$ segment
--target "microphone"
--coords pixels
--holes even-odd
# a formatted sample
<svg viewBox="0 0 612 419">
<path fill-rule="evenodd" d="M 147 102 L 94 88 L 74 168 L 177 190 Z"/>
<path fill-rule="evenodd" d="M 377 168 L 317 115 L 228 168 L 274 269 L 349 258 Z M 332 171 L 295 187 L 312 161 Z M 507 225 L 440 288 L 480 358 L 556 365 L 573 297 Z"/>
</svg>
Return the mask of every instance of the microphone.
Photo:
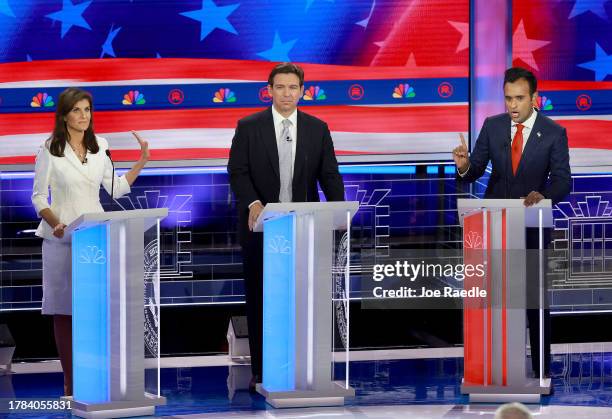
<svg viewBox="0 0 612 419">
<path fill-rule="evenodd" d="M 115 201 L 114 200 L 114 182 L 115 172 L 114 163 L 112 159 L 111 154 L 109 149 L 106 149 L 105 152 L 109 159 L 112 165 L 113 170 L 112 171 L 111 193 L 111 202 Z"/>
</svg>

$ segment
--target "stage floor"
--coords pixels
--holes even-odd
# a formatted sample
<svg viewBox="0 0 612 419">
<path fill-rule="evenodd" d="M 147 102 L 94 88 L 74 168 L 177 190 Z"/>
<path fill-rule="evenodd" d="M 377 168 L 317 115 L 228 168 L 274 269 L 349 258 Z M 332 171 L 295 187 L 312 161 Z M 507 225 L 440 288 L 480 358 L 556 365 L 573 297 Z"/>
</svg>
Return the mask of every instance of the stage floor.
<svg viewBox="0 0 612 419">
<path fill-rule="evenodd" d="M 157 408 L 156 417 L 220 418 L 310 418 L 314 417 L 353 418 L 453 418 L 492 417 L 497 406 L 469 404 L 466 396 L 459 393 L 462 374 L 462 348 L 432 349 L 367 351 L 354 352 L 350 366 L 350 384 L 356 389 L 356 397 L 341 408 L 316 408 L 276 410 L 268 406 L 260 395 L 252 395 L 246 389 L 250 375 L 250 367 L 229 362 L 226 356 L 163 358 L 161 374 L 161 394 L 167 398 L 169 404 Z M 546 418 L 612 418 L 612 345 L 605 343 L 592 344 L 553 345 L 552 381 L 555 394 L 543 398 L 542 404 L 529 406 L 535 416 Z M 14 374 L 0 377 L 0 398 L 43 398 L 60 397 L 62 390 L 62 379 L 58 363 L 54 362 L 14 364 Z M 340 376 L 344 368 L 344 363 L 337 363 L 336 370 Z"/>
</svg>

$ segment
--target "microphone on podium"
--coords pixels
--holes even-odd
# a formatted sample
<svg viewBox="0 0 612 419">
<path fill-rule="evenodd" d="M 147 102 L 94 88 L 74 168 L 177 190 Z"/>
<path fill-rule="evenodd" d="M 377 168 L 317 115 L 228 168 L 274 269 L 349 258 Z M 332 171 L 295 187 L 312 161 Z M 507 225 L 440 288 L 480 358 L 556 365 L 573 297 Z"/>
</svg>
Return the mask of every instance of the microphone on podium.
<svg viewBox="0 0 612 419">
<path fill-rule="evenodd" d="M 111 154 L 109 149 L 106 149 L 105 152 L 109 159 L 112 165 L 113 170 L 112 171 L 111 193 L 111 202 L 113 202 L 114 198 L 114 182 L 115 172 L 114 163 L 112 159 Z"/>
</svg>

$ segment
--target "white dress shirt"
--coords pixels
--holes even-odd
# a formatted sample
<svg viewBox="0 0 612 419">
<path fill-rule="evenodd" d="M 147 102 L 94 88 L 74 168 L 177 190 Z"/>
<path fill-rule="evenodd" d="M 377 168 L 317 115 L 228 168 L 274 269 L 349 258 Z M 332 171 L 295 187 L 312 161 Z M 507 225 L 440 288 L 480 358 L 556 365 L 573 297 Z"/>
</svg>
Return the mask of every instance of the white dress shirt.
<svg viewBox="0 0 612 419">
<path fill-rule="evenodd" d="M 87 152 L 87 163 L 83 165 L 70 146 L 66 145 L 63 157 L 54 157 L 44 143 L 36 156 L 35 174 L 31 199 L 38 217 L 43 209 L 50 208 L 62 224 L 68 225 L 82 214 L 92 212 L 103 212 L 99 197 L 101 184 L 110 195 L 113 175 L 112 165 L 106 153 L 108 146 L 107 139 L 96 137 L 99 147 L 98 153 L 94 154 Z M 130 192 L 130 186 L 125 176 L 115 176 L 113 198 L 117 198 Z M 51 240 L 59 240 L 53 236 L 53 228 L 42 219 L 35 235 Z M 49 186 L 51 191 L 51 202 L 49 205 Z"/>
<path fill-rule="evenodd" d="M 287 118 L 291 123 L 290 129 L 292 140 L 292 157 L 293 161 L 292 168 L 292 177 L 295 164 L 295 159 L 297 139 L 297 109 L 288 117 L 286 118 L 283 116 L 272 106 L 272 113 L 277 145 L 277 150 L 280 149 L 280 141 L 285 141 L 287 140 L 281 137 L 283 129 L 283 121 Z M 259 199 L 250 203 L 248 207 L 250 207 L 257 202 L 261 202 Z"/>
<path fill-rule="evenodd" d="M 537 111 L 533 110 L 530 116 L 522 123 L 523 127 L 522 133 L 523 135 L 523 141 L 522 150 L 524 151 L 527 142 L 529 138 L 537 117 Z M 517 127 L 518 123 L 511 121 L 511 134 L 512 142 L 514 141 L 515 135 L 517 131 Z"/>
<path fill-rule="evenodd" d="M 282 124 L 285 119 L 288 119 L 291 123 L 290 129 L 292 141 L 292 155 L 293 163 L 295 162 L 295 158 L 297 138 L 297 109 L 288 117 L 286 118 L 283 116 L 272 106 L 272 113 L 275 130 L 277 145 L 277 150 L 280 150 L 280 141 L 287 141 L 283 138 L 280 138 L 283 130 L 283 124 Z M 293 168 L 294 164 L 292 164 L 292 176 L 293 174 Z"/>
</svg>

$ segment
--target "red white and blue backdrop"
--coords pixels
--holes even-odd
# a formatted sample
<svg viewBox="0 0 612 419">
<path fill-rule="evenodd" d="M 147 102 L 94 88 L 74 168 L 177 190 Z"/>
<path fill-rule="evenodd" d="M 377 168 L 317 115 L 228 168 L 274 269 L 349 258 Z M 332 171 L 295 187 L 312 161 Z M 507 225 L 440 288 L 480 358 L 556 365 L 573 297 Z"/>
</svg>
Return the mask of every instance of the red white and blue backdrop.
<svg viewBox="0 0 612 419">
<path fill-rule="evenodd" d="M 298 0 L 294 1 L 220 0 L 143 1 L 139 0 L 0 0 L 0 165 L 32 163 L 36 149 L 50 133 L 57 96 L 67 86 L 81 86 L 92 92 L 95 103 L 95 127 L 98 134 L 108 138 L 117 160 L 129 160 L 138 156 L 128 130 L 139 130 L 152 143 L 152 159 L 174 162 L 189 159 L 226 159 L 237 119 L 271 104 L 265 88 L 268 74 L 275 62 L 291 61 L 303 64 L 307 78 L 301 107 L 329 123 L 338 155 L 350 156 L 368 154 L 390 156 L 401 154 L 417 159 L 424 153 L 448 153 L 457 141 L 457 132 L 468 132 L 469 0 Z"/>
<path fill-rule="evenodd" d="M 468 131 L 469 0 L 298 0 L 294 1 L 182 0 L 37 0 L 0 0 L 0 169 L 31 167 L 37 149 L 51 132 L 57 96 L 66 86 L 81 86 L 94 93 L 96 131 L 109 139 L 116 161 L 136 159 L 137 150 L 128 130 L 139 130 L 151 141 L 153 158 L 163 164 L 201 166 L 196 168 L 146 169 L 128 197 L 112 202 L 101 193 L 104 209 L 168 207 L 171 215 L 163 222 L 164 250 L 161 301 L 164 305 L 241 303 L 244 295 L 240 254 L 235 234 L 236 214 L 225 168 L 200 167 L 209 161 L 222 162 L 227 156 L 236 120 L 270 104 L 265 88 L 268 73 L 275 62 L 289 60 L 304 64 L 307 81 L 301 107 L 329 122 L 338 154 L 348 159 L 375 154 L 381 160 L 426 158 L 438 154 L 449 160 L 459 132 Z M 612 1 L 556 0 L 514 1 L 513 16 L 513 63 L 533 69 L 540 80 L 541 110 L 568 128 L 573 164 L 611 165 L 611 35 L 608 30 L 612 16 Z M 407 245 L 439 245 L 451 247 L 461 242 L 455 198 L 473 196 L 456 186 L 453 164 L 394 166 L 341 166 L 348 199 L 361 202 L 352 232 L 358 248 L 384 252 Z M 40 239 L 32 236 L 38 220 L 30 201 L 32 172 L 0 173 L 0 310 L 39 309 L 41 297 Z M 611 175 L 575 175 L 570 201 L 555 209 L 555 219 L 564 235 L 560 249 L 607 249 L 612 242 L 610 219 L 612 212 Z M 560 310 L 612 308 L 609 256 L 593 250 L 577 273 L 566 268 L 552 298 L 553 307 Z M 570 232 L 570 219 L 593 224 L 576 236 Z M 351 294 L 360 298 L 357 276 Z"/>
<path fill-rule="evenodd" d="M 605 0 L 523 0 L 512 2 L 513 64 L 525 67 L 533 71 L 538 76 L 542 111 L 556 120 L 567 129 L 573 167 L 584 166 L 612 166 L 612 30 L 612 2 Z"/>
</svg>

